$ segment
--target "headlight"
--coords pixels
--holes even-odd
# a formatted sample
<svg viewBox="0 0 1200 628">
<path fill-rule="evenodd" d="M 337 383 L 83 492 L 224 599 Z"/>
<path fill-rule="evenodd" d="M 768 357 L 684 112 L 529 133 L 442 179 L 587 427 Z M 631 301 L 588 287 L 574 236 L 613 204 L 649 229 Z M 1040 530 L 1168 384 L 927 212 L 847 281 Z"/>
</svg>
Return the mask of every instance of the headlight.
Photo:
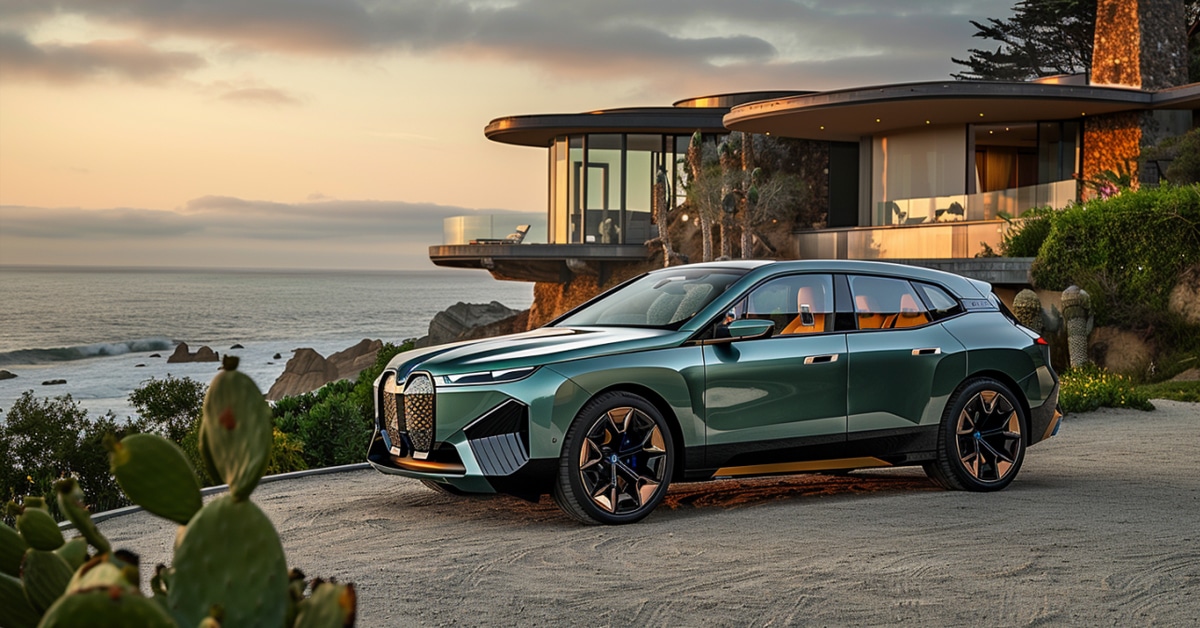
<svg viewBox="0 0 1200 628">
<path fill-rule="evenodd" d="M 532 374 L 538 367 L 534 366 L 514 369 L 484 371 L 453 375 L 446 375 L 441 377 L 443 385 L 450 386 L 477 385 L 488 384 L 505 383 L 520 380 Z"/>
</svg>

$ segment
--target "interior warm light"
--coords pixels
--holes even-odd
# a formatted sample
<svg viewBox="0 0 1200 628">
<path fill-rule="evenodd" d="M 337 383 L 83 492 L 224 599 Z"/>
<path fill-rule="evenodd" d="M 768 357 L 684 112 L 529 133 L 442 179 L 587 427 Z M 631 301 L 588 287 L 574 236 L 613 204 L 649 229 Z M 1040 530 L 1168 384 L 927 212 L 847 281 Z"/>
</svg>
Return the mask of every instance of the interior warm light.
<svg viewBox="0 0 1200 628">
<path fill-rule="evenodd" d="M 994 134 L 994 130 L 989 130 L 989 134 Z"/>
<path fill-rule="evenodd" d="M 825 125 L 824 127 L 823 125 L 819 127 L 821 131 L 822 130 L 825 130 Z"/>
<path fill-rule="evenodd" d="M 984 117 L 984 113 L 980 112 L 979 115 L 979 117 Z"/>
<path fill-rule="evenodd" d="M 881 120 L 880 118 L 876 118 L 875 121 L 875 122 L 879 123 Z"/>
<path fill-rule="evenodd" d="M 930 120 L 926 120 L 925 123 L 926 125 L 930 124 Z"/>
<path fill-rule="evenodd" d="M 681 215 L 681 221 L 686 222 L 690 221 L 689 220 L 689 215 L 685 213 Z"/>
</svg>

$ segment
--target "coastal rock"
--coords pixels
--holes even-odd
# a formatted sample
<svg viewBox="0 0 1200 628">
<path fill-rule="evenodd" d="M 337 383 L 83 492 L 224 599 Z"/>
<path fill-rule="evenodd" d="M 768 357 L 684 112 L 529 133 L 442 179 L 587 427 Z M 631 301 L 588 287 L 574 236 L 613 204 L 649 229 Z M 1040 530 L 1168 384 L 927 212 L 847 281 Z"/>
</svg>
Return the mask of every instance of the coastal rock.
<svg viewBox="0 0 1200 628">
<path fill-rule="evenodd" d="M 273 359 L 279 360 L 277 359 L 282 359 L 282 355 L 279 353 L 275 353 L 273 357 Z"/>
<path fill-rule="evenodd" d="M 0 380 L 4 380 L 13 379 L 18 377 L 17 375 L 9 371 L 5 370 L 0 370 Z"/>
<path fill-rule="evenodd" d="M 146 367 L 146 364 L 142 363 L 137 363 L 139 364 L 135 364 L 135 368 L 142 368 Z"/>
<path fill-rule="evenodd" d="M 220 360 L 219 355 L 209 347 L 205 346 L 201 346 L 195 353 L 191 353 L 187 344 L 182 341 L 176 348 L 173 354 L 167 358 L 168 363 L 216 362 Z"/>
<path fill-rule="evenodd" d="M 162 357 L 161 354 L 157 353 L 155 353 L 150 355 L 147 357 L 154 358 L 160 358 Z"/>
<path fill-rule="evenodd" d="M 53 379 L 51 380 L 43 381 L 41 385 L 45 386 L 64 385 L 68 382 L 64 379 Z"/>
<path fill-rule="evenodd" d="M 230 347 L 230 350 L 243 349 L 244 349 L 244 346 L 239 343 L 236 343 Z"/>
<path fill-rule="evenodd" d="M 335 353 L 328 357 L 327 361 L 337 367 L 338 379 L 352 379 L 357 377 L 360 372 L 373 365 L 377 355 L 383 344 L 381 340 L 363 339 L 358 343 L 342 351 Z"/>
<path fill-rule="evenodd" d="M 364 339 L 355 345 L 325 358 L 311 348 L 297 349 L 287 363 L 283 372 L 267 392 L 266 398 L 272 401 L 313 391 L 333 381 L 356 378 L 361 371 L 373 365 L 377 355 L 383 344 L 381 340 Z"/>
<path fill-rule="evenodd" d="M 486 304 L 471 304 L 460 302 L 435 315 L 429 324 L 428 335 L 417 340 L 416 347 L 424 347 L 437 345 L 461 339 L 474 329 L 495 324 L 518 315 L 520 311 L 509 308 L 496 301 Z"/>
</svg>

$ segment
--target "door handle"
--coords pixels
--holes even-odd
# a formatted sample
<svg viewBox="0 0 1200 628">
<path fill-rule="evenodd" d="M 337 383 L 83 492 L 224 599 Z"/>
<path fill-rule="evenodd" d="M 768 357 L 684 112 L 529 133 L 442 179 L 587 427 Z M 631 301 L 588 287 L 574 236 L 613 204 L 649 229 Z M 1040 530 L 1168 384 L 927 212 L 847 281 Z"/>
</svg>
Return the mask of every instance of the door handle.
<svg viewBox="0 0 1200 628">
<path fill-rule="evenodd" d="M 825 355 L 809 356 L 804 359 L 804 364 L 806 365 L 827 363 L 836 362 L 839 354 L 827 354 Z"/>
<path fill-rule="evenodd" d="M 931 348 L 918 348 L 912 350 L 912 356 L 935 355 L 940 355 L 941 351 L 940 347 L 935 347 Z"/>
</svg>

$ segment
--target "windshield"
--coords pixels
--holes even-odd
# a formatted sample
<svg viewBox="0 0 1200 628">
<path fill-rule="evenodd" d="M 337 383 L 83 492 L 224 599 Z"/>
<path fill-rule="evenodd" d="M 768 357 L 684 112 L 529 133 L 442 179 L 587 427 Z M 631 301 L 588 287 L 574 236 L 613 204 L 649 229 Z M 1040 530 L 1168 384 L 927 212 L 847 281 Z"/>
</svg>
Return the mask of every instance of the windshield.
<svg viewBox="0 0 1200 628">
<path fill-rule="evenodd" d="M 608 294 L 557 322 L 554 326 L 621 326 L 677 329 L 722 293 L 747 271 L 740 269 L 718 268 L 682 268 L 648 274 Z"/>
</svg>

